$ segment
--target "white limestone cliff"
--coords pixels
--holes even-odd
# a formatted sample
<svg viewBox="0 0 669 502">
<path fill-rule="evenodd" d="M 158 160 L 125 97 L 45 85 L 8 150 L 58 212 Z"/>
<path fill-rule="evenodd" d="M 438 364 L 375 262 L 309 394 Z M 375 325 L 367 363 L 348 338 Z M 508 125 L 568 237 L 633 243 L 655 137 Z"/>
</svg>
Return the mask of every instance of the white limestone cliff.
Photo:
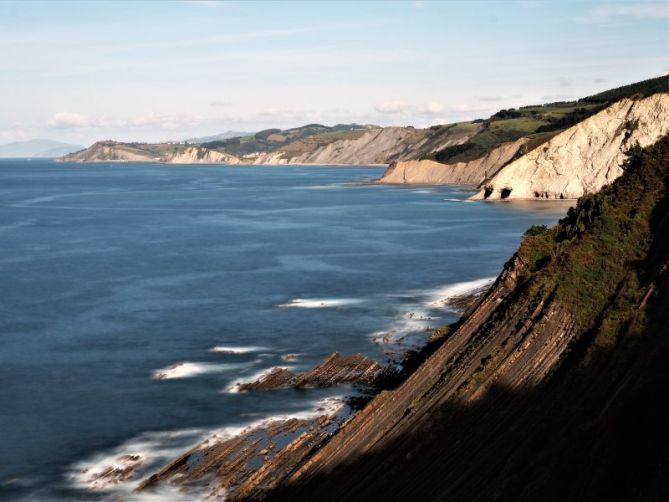
<svg viewBox="0 0 669 502">
<path fill-rule="evenodd" d="M 498 200 L 503 199 L 575 199 L 587 193 L 594 193 L 623 174 L 621 166 L 626 156 L 625 152 L 637 142 L 642 147 L 650 145 L 669 132 L 669 93 L 659 93 L 642 99 L 623 99 L 555 136 L 551 140 L 505 166 L 485 184 L 472 199 Z"/>
</svg>

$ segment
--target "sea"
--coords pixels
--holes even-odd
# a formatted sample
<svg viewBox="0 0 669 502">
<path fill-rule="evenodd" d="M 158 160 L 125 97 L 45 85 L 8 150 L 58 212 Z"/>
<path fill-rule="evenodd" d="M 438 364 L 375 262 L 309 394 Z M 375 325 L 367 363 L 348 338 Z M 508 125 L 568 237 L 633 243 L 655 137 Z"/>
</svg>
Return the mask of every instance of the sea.
<svg viewBox="0 0 669 502">
<path fill-rule="evenodd" d="M 334 351 L 344 354 L 362 353 L 382 363 L 396 364 L 406 350 L 423 345 L 433 328 L 458 320 L 459 314 L 447 299 L 490 284 L 514 252 L 529 225 L 555 223 L 569 208 L 570 202 L 472 202 L 472 188 L 460 186 L 390 186 L 371 183 L 383 173 L 382 167 L 167 165 L 144 163 L 69 164 L 49 160 L 1 159 L 0 174 L 0 500 L 134 500 L 137 482 L 207 436 L 230 437 L 247 427 L 283 416 L 314 416 L 357 390 L 348 388 L 238 392 L 237 385 L 277 366 L 306 371 Z M 99 474 L 121 465 L 126 455 L 142 457 L 142 467 L 134 477 L 113 485 Z"/>
</svg>

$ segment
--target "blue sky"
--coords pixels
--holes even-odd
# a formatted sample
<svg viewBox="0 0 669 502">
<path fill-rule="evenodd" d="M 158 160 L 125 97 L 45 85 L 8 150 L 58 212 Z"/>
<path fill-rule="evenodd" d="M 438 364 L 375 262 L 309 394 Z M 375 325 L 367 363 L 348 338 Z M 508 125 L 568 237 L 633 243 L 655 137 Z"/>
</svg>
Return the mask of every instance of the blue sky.
<svg viewBox="0 0 669 502">
<path fill-rule="evenodd" d="M 270 127 L 290 127 L 312 122 L 331 124 L 347 122 L 421 126 L 484 117 L 501 108 L 573 98 L 669 72 L 669 4 L 665 2 L 422 1 L 394 2 L 213 2 L 195 1 L 147 2 L 23 2 L 0 1 L 0 142 L 44 137 L 86 144 L 102 138 L 145 141 L 185 138 L 230 130 L 253 131 Z"/>
</svg>

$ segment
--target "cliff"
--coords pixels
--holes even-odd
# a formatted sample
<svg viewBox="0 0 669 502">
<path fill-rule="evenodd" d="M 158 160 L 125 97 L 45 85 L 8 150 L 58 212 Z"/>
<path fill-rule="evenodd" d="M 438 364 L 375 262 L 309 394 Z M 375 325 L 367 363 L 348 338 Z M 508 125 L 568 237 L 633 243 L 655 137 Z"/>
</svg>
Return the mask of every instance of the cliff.
<svg viewBox="0 0 669 502">
<path fill-rule="evenodd" d="M 112 141 L 98 141 L 90 147 L 64 156 L 57 160 L 65 162 L 105 162 L 110 161 L 133 162 L 148 162 L 157 160 L 157 157 L 146 150 L 138 148 L 128 144 Z"/>
<path fill-rule="evenodd" d="M 669 131 L 669 93 L 659 93 L 646 98 L 637 100 L 625 98 L 578 124 L 558 134 L 541 147 L 535 149 L 501 169 L 481 190 L 473 199 L 575 199 L 587 193 L 594 193 L 623 174 L 621 167 L 627 150 L 637 143 L 643 147 L 652 144 Z"/>
<path fill-rule="evenodd" d="M 624 176 L 598 194 L 585 196 L 560 224 L 552 229 L 533 227 L 490 291 L 484 295 L 468 318 L 455 331 L 444 330 L 442 345 L 398 388 L 380 393 L 330 440 L 272 491 L 269 500 L 468 500 L 665 500 L 669 487 L 664 467 L 669 456 L 669 437 L 665 431 L 669 413 L 660 398 L 669 381 L 666 363 L 669 353 L 669 189 L 669 137 L 664 137 L 658 144 L 643 151 L 637 148 L 623 167 Z"/>
<path fill-rule="evenodd" d="M 469 184 L 477 186 L 490 178 L 522 151 L 522 147 L 529 142 L 529 138 L 521 138 L 516 141 L 504 144 L 492 150 L 481 158 L 466 162 L 460 162 L 452 164 L 446 164 L 430 160 L 415 160 L 399 161 L 390 165 L 383 175 L 377 182 L 383 184 Z"/>
<path fill-rule="evenodd" d="M 379 393 L 354 416 L 343 423 L 329 412 L 308 422 L 292 420 L 272 423 L 264 431 L 254 429 L 228 441 L 206 444 L 188 452 L 142 483 L 141 489 L 150 490 L 162 483 L 206 484 L 210 496 L 233 500 L 385 500 L 389 501 L 420 500 L 665 500 L 669 485 L 664 467 L 669 456 L 668 411 L 661 398 L 669 382 L 669 239 L 669 135 L 650 148 L 634 147 L 619 179 L 597 194 L 584 196 L 555 228 L 531 227 L 516 254 L 509 261 L 490 290 L 479 298 L 467 317 L 452 327 L 437 331 L 423 361 L 404 381 Z"/>
<path fill-rule="evenodd" d="M 161 157 L 160 162 L 176 164 L 215 164 L 219 163 L 228 164 L 239 164 L 241 160 L 234 156 L 224 153 L 196 146 L 192 146 L 182 151 L 172 153 Z"/>
</svg>

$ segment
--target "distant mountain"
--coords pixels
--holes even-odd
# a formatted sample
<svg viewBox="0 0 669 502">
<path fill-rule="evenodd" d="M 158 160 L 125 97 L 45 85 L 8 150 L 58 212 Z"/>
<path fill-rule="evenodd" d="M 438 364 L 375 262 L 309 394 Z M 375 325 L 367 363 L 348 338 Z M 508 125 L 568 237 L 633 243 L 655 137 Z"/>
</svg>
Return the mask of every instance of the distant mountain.
<svg viewBox="0 0 669 502">
<path fill-rule="evenodd" d="M 255 134 L 252 132 L 228 131 L 219 134 L 208 136 L 186 139 L 185 142 L 193 144 L 198 144 L 207 142 L 218 141 L 236 137 L 241 137 L 252 136 Z"/>
<path fill-rule="evenodd" d="M 46 158 L 59 157 L 83 148 L 82 146 L 45 139 L 34 139 L 25 141 L 8 143 L 0 146 L 0 158 L 15 158 L 38 157 Z"/>
</svg>

